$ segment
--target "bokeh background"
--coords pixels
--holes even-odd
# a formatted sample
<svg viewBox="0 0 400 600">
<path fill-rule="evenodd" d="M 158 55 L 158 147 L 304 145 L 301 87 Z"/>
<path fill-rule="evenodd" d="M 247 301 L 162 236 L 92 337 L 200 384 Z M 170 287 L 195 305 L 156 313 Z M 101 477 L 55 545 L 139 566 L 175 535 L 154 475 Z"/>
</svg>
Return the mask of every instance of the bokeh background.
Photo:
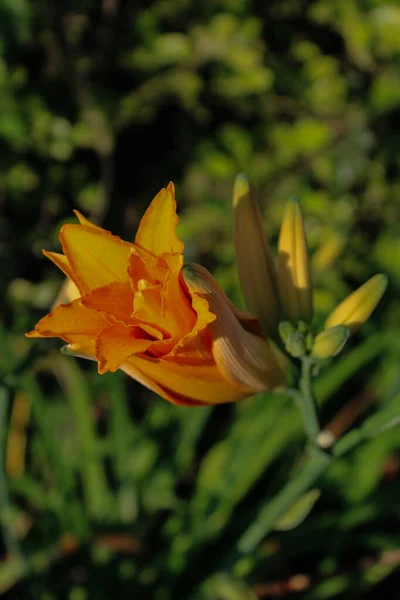
<svg viewBox="0 0 400 600">
<path fill-rule="evenodd" d="M 162 0 L 150 2 L 139 0 L 0 0 L 0 379 L 0 556 L 0 593 L 5 599 L 104 600 L 112 597 L 163 600 L 251 600 L 283 597 L 314 600 L 399 597 L 400 530 L 399 435 L 396 426 L 372 435 L 346 457 L 335 462 L 300 509 L 287 515 L 257 550 L 228 569 L 224 568 L 237 538 L 297 469 L 305 443 L 300 418 L 289 398 L 264 394 L 231 406 L 192 409 L 173 407 L 121 374 L 98 376 L 95 365 L 60 355 L 60 341 L 31 341 L 23 336 L 48 309 L 62 284 L 61 273 L 41 255 L 41 248 L 57 250 L 60 225 L 72 221 L 74 208 L 125 239 L 132 239 L 141 216 L 154 195 L 172 179 L 176 184 L 180 216 L 179 234 L 185 242 L 185 256 L 210 268 L 231 298 L 242 307 L 232 242 L 230 205 L 234 176 L 247 171 L 258 189 L 267 232 L 274 246 L 286 198 L 296 194 L 304 210 L 315 284 L 316 323 L 320 323 L 337 302 L 377 271 L 389 274 L 389 287 L 379 308 L 339 358 L 322 371 L 316 386 L 324 423 L 339 435 L 386 413 L 392 426 L 400 412 L 400 224 L 400 6 L 396 0 Z"/>
</svg>

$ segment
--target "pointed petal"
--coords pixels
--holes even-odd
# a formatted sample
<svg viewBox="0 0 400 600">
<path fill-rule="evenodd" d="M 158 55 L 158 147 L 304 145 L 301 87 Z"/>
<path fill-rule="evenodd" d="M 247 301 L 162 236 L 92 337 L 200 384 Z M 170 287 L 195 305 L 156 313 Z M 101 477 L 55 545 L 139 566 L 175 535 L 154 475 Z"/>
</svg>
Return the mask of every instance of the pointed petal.
<svg viewBox="0 0 400 600">
<path fill-rule="evenodd" d="M 178 221 L 176 210 L 175 192 L 173 183 L 171 182 L 168 187 L 161 190 L 154 199 L 141 220 L 137 234 L 136 233 L 135 243 L 158 256 L 165 252 L 170 253 L 182 253 L 184 246 L 176 235 L 175 231 Z"/>
<path fill-rule="evenodd" d="M 198 295 L 207 300 L 211 311 L 216 315 L 216 320 L 208 325 L 212 340 L 212 351 L 214 359 L 221 372 L 226 379 L 237 385 L 243 385 L 255 392 L 270 389 L 284 382 L 284 377 L 273 351 L 266 340 L 248 332 L 243 328 L 230 308 L 218 292 L 213 280 L 205 277 L 197 269 L 197 265 L 186 265 L 182 273 L 191 294 Z"/>
<path fill-rule="evenodd" d="M 110 371 L 115 372 L 127 358 L 134 354 L 146 351 L 152 341 L 143 339 L 143 332 L 137 326 L 126 326 L 122 325 L 114 325 L 101 330 L 96 339 L 96 357 L 98 361 L 98 369 L 100 374 Z"/>
<path fill-rule="evenodd" d="M 88 293 L 94 289 L 115 281 L 124 282 L 129 281 L 128 271 L 131 244 L 124 242 L 119 238 L 100 228 L 88 226 L 67 224 L 62 227 L 60 234 L 60 240 L 64 251 L 72 270 L 72 278 L 82 294 Z"/>
<path fill-rule="evenodd" d="M 312 292 L 310 268 L 310 264 L 305 234 L 303 217 L 298 203 L 294 198 L 288 201 L 283 220 L 279 238 L 278 251 L 278 273 L 281 304 L 286 317 L 295 322 L 302 320 L 310 322 L 312 318 Z"/>
<path fill-rule="evenodd" d="M 38 322 L 34 330 L 25 335 L 30 338 L 53 337 L 59 337 L 65 341 L 79 348 L 87 348 L 83 353 L 90 354 L 94 354 L 94 341 L 97 334 L 100 330 L 116 322 L 103 314 L 89 309 L 82 305 L 81 300 L 77 299 L 69 304 L 63 304 L 57 307 Z"/>
<path fill-rule="evenodd" d="M 379 274 L 371 278 L 354 292 L 347 297 L 331 314 L 328 318 L 325 324 L 325 328 L 330 328 L 339 325 L 343 325 L 349 328 L 354 332 L 364 323 L 367 321 L 379 302 L 387 286 L 387 275 Z"/>
<path fill-rule="evenodd" d="M 67 257 L 60 253 L 53 252 L 47 251 L 43 249 L 42 253 L 54 263 L 70 280 L 73 276 L 72 269 Z"/>
<path fill-rule="evenodd" d="M 92 227 L 98 230 L 103 231 L 103 229 L 90 221 L 81 213 L 76 209 L 72 210 L 78 219 L 80 224 L 85 226 Z"/>
<path fill-rule="evenodd" d="M 67 303 L 79 297 L 80 293 L 76 285 L 73 280 L 73 275 L 71 267 L 66 256 L 62 254 L 54 252 L 50 252 L 43 249 L 42 253 L 54 263 L 67 277 L 60 289 L 58 294 L 52 306 L 52 309 L 63 303 Z"/>
<path fill-rule="evenodd" d="M 236 258 L 241 286 L 246 303 L 251 312 L 259 318 L 267 334 L 276 339 L 280 313 L 277 276 L 272 254 L 263 226 L 261 214 L 257 200 L 255 189 L 244 174 L 237 177 L 235 183 L 233 201 L 234 231 L 234 238 Z"/>
</svg>

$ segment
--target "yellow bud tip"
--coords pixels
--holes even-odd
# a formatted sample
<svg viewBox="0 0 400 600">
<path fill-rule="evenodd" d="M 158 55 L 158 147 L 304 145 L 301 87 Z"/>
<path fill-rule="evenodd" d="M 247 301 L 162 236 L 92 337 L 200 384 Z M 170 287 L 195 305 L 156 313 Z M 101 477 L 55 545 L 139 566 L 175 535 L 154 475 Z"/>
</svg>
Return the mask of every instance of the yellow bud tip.
<svg viewBox="0 0 400 600">
<path fill-rule="evenodd" d="M 247 196 L 253 192 L 254 188 L 249 178 L 246 173 L 242 173 L 237 175 L 234 186 L 233 202 L 234 208 L 238 205 L 242 197 Z"/>
<path fill-rule="evenodd" d="M 346 298 L 331 314 L 328 318 L 325 324 L 325 329 L 339 325 L 344 325 L 352 330 L 352 332 L 356 331 L 360 326 L 366 322 L 376 307 L 383 295 L 387 287 L 388 279 L 386 275 L 382 274 L 378 274 L 374 276 Z"/>
<path fill-rule="evenodd" d="M 278 273 L 280 297 L 284 315 L 288 320 L 295 322 L 302 320 L 308 323 L 311 321 L 313 312 L 310 264 L 305 233 L 303 217 L 297 197 L 291 197 L 287 202 L 280 232 L 278 246 Z"/>
<path fill-rule="evenodd" d="M 312 350 L 312 356 L 321 359 L 326 359 L 334 357 L 341 352 L 350 334 L 350 330 L 346 327 L 342 325 L 338 325 L 329 329 L 327 329 L 318 334 L 315 339 Z"/>
</svg>

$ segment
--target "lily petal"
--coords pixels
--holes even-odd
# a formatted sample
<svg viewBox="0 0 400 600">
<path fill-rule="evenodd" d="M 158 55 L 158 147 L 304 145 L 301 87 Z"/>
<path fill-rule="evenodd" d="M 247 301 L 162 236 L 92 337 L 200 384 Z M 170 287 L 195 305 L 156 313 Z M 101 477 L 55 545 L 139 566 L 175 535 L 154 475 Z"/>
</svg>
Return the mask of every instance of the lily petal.
<svg viewBox="0 0 400 600">
<path fill-rule="evenodd" d="M 138 282 L 143 279 L 151 284 L 156 284 L 160 282 L 160 275 L 163 281 L 164 275 L 157 270 L 157 266 L 158 258 L 149 252 L 138 246 L 132 246 L 131 251 L 131 255 L 129 260 L 128 273 L 131 283 L 132 289 L 137 292 L 138 286 Z"/>
<path fill-rule="evenodd" d="M 98 370 L 101 375 L 108 371 L 115 372 L 129 356 L 146 351 L 151 344 L 152 340 L 143 339 L 143 333 L 138 326 L 126 326 L 122 325 L 114 325 L 101 330 L 97 336 L 96 341 L 96 357 L 98 361 Z"/>
<path fill-rule="evenodd" d="M 82 348 L 90 349 L 90 352 L 86 351 L 82 353 L 89 353 L 94 354 L 94 340 L 98 332 L 102 329 L 116 323 L 112 317 L 108 317 L 104 314 L 85 307 L 79 298 L 70 303 L 60 305 L 38 322 L 34 330 L 24 335 L 31 338 L 46 337 L 59 337 L 65 341 L 77 347 Z"/>
<path fill-rule="evenodd" d="M 74 282 L 70 278 L 66 278 L 59 291 L 55 300 L 52 305 L 52 310 L 61 304 L 65 304 L 71 302 L 76 299 L 80 297 L 80 293 L 77 287 Z"/>
<path fill-rule="evenodd" d="M 168 324 L 163 315 L 162 310 L 162 301 L 161 294 L 162 288 L 161 284 L 146 286 L 144 280 L 140 280 L 143 281 L 143 285 L 139 285 L 139 289 L 134 295 L 134 309 L 132 316 L 138 320 L 151 325 L 165 332 L 165 335 L 169 335 L 169 330 L 164 329 Z"/>
<path fill-rule="evenodd" d="M 80 224 L 83 225 L 87 226 L 92 227 L 99 230 L 103 230 L 102 228 L 96 225 L 90 221 L 81 213 L 76 209 L 72 210 L 78 219 Z"/>
<path fill-rule="evenodd" d="M 68 278 L 73 279 L 73 274 L 72 269 L 67 257 L 60 253 L 53 252 L 47 251 L 43 249 L 42 253 L 54 263 Z"/>
<path fill-rule="evenodd" d="M 73 280 L 73 274 L 72 269 L 66 256 L 59 253 L 42 250 L 42 253 L 54 263 L 67 277 L 59 291 L 59 292 L 52 306 L 53 310 L 57 306 L 63 303 L 67 303 L 80 297 L 80 293 L 76 285 Z"/>
<path fill-rule="evenodd" d="M 187 265 L 182 272 L 186 284 L 192 294 L 197 294 L 206 299 L 212 312 L 217 316 L 216 320 L 208 325 L 211 335 L 213 356 L 223 376 L 234 384 L 244 386 L 256 392 L 272 388 L 284 382 L 284 378 L 273 351 L 266 340 L 246 331 L 241 325 L 222 297 L 211 279 L 202 275 L 197 269 L 197 265 Z"/>
<path fill-rule="evenodd" d="M 176 213 L 175 188 L 171 181 L 167 187 L 162 189 L 156 196 L 145 213 L 140 223 L 135 239 L 135 243 L 158 256 L 164 253 L 182 253 L 184 247 L 183 243 L 177 236 L 175 232 L 177 224 L 179 220 Z"/>
<path fill-rule="evenodd" d="M 196 316 L 181 285 L 181 271 L 183 264 L 183 256 L 179 254 L 170 254 L 164 253 L 160 258 L 165 262 L 168 268 L 162 291 L 162 309 L 164 313 L 168 315 L 169 320 L 174 324 L 174 334 L 180 334 L 181 336 L 192 329 L 196 321 Z"/>
<path fill-rule="evenodd" d="M 187 266 L 195 270 L 198 275 L 209 280 L 212 284 L 216 292 L 222 297 L 224 301 L 229 307 L 244 328 L 249 331 L 263 337 L 263 334 L 259 319 L 249 312 L 237 308 L 230 300 L 208 269 L 199 264 L 187 263 Z"/>
<path fill-rule="evenodd" d="M 131 324 L 131 317 L 133 310 L 133 305 L 134 297 L 132 289 L 129 282 L 122 283 L 115 281 L 95 289 L 86 295 L 82 296 L 82 304 L 88 308 L 103 312 L 126 324 Z"/>
<path fill-rule="evenodd" d="M 60 240 L 64 251 L 72 270 L 71 277 L 79 289 L 82 295 L 88 293 L 94 289 L 115 281 L 123 282 L 129 282 L 128 268 L 132 245 L 113 235 L 109 232 L 100 228 L 83 225 L 77 225 L 67 224 L 62 227 L 60 234 Z"/>
<path fill-rule="evenodd" d="M 252 394 L 254 390 L 242 385 L 233 384 L 222 376 L 216 364 L 195 365 L 178 362 L 174 359 L 154 359 L 138 356 L 132 356 L 121 365 L 122 370 L 166 399 L 176 404 L 192 405 L 205 404 L 218 404 L 236 401 Z"/>
<path fill-rule="evenodd" d="M 216 316 L 209 309 L 208 301 L 194 293 L 192 299 L 192 308 L 197 315 L 197 319 L 191 331 L 184 336 L 174 347 L 168 356 L 176 356 L 188 362 L 207 362 L 211 364 L 214 360 L 212 352 L 212 341 L 210 333 L 207 326 L 215 320 Z"/>
</svg>

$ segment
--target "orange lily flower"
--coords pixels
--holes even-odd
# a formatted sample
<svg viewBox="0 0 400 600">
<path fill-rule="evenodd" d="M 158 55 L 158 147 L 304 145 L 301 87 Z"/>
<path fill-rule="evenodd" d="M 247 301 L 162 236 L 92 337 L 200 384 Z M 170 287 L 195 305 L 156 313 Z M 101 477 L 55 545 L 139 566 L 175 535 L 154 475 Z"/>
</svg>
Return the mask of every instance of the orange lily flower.
<svg viewBox="0 0 400 600">
<path fill-rule="evenodd" d="M 120 369 L 162 397 L 176 404 L 193 405 L 214 404 L 235 401 L 259 391 L 284 383 L 284 376 L 273 351 L 260 332 L 257 320 L 247 313 L 239 311 L 231 304 L 210 273 L 198 265 L 184 267 L 183 244 L 176 235 L 177 216 L 174 187 L 171 182 L 167 188 L 161 190 L 143 216 L 134 243 L 130 243 L 93 224 L 75 210 L 80 224 L 63 225 L 59 236 L 64 254 L 43 251 L 64 273 L 74 285 L 75 299 L 67 304 L 61 304 L 39 321 L 28 337 L 59 337 L 67 342 L 66 353 L 97 360 L 99 373 Z"/>
</svg>

